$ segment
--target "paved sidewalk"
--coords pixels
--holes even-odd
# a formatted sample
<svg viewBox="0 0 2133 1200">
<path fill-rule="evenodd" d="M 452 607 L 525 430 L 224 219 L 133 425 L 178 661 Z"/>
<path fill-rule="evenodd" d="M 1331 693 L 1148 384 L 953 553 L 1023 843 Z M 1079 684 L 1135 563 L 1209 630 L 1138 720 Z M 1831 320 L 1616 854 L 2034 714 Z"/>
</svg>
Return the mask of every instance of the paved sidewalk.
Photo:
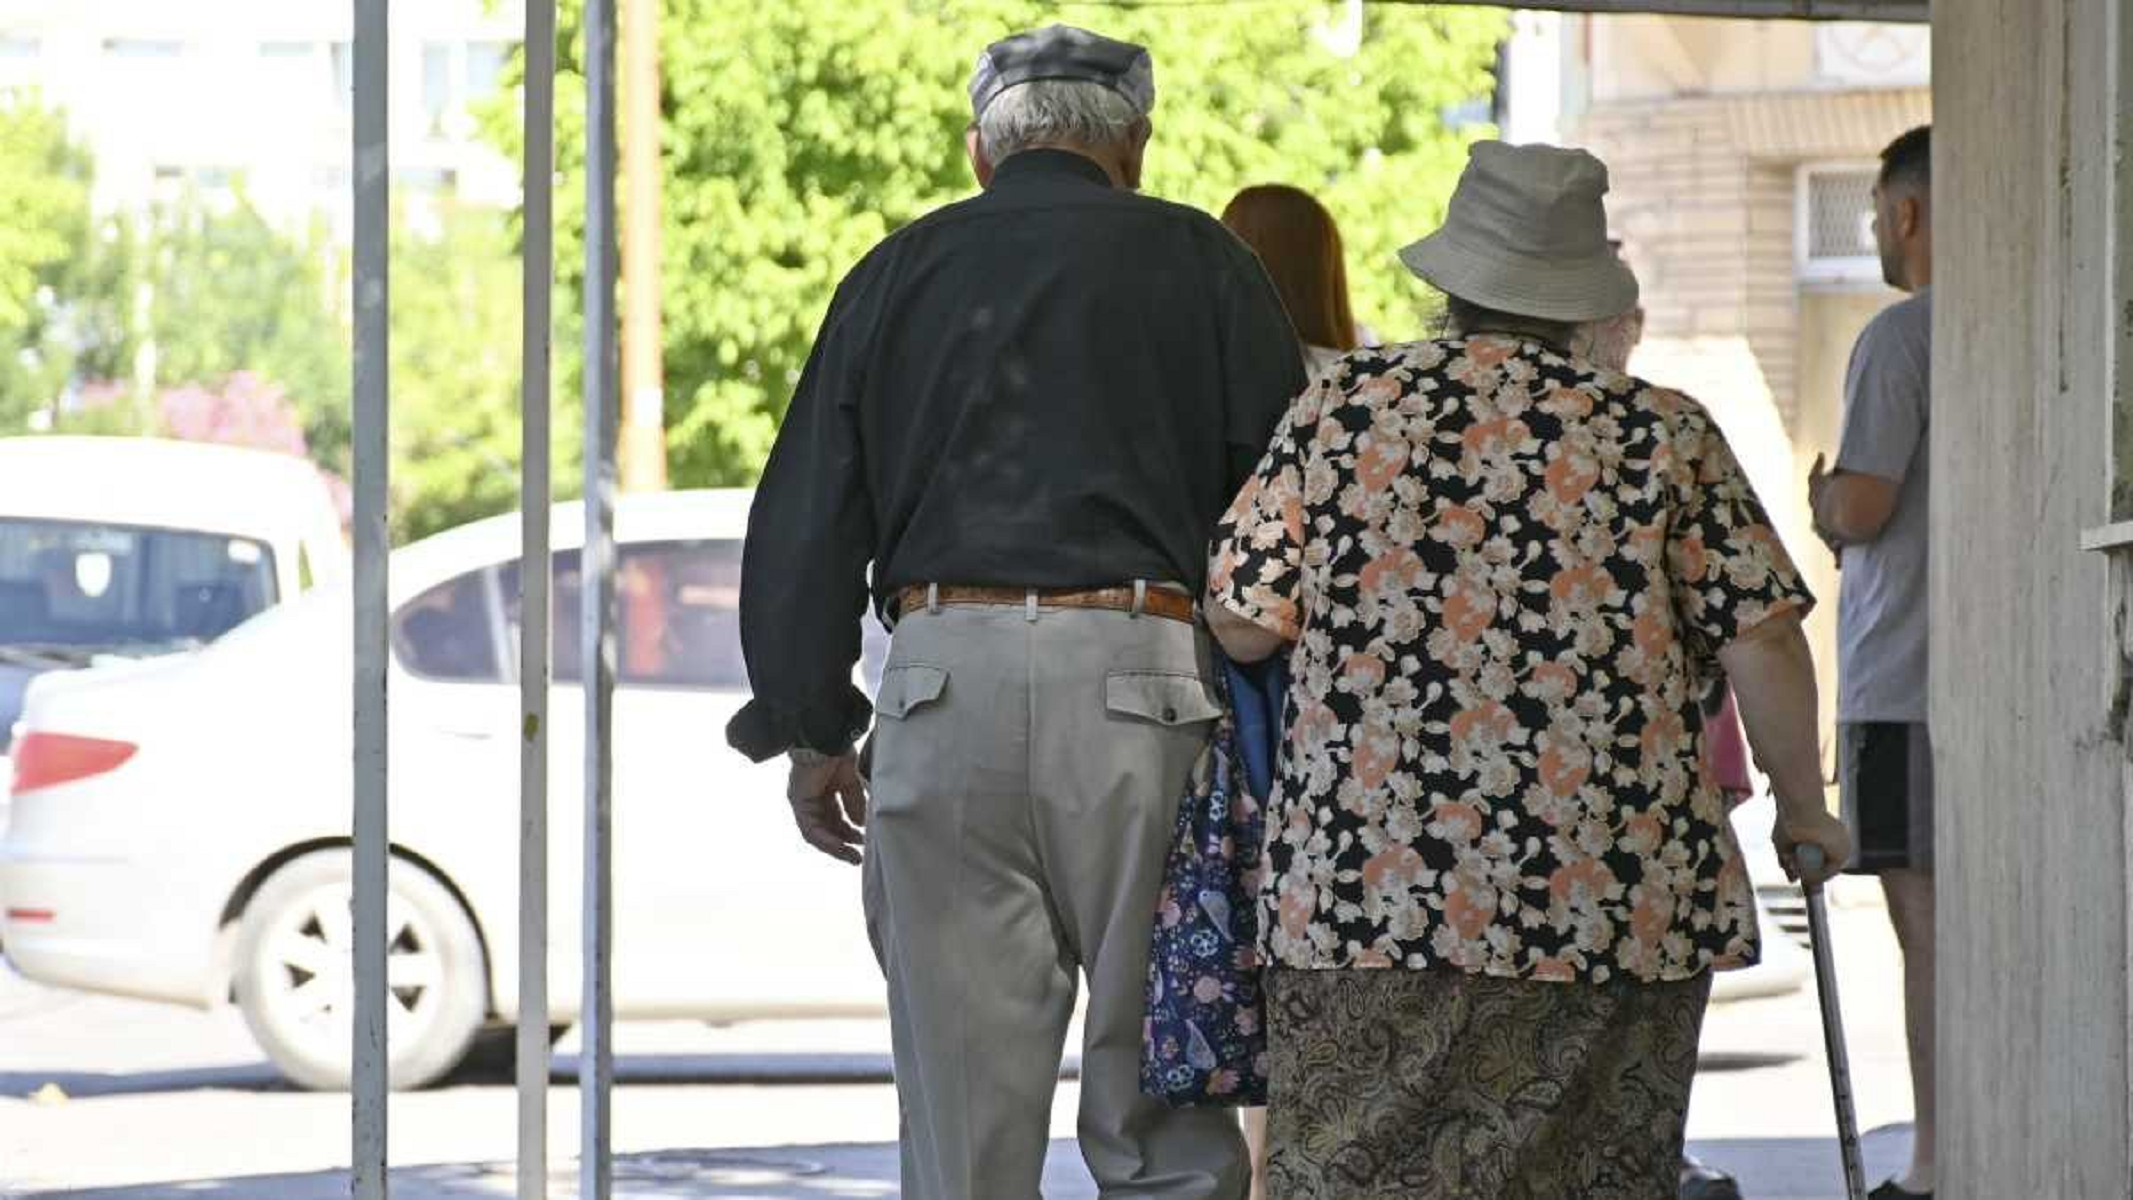
<svg viewBox="0 0 2133 1200">
<path fill-rule="evenodd" d="M 40 1197 L 86 1200 L 344 1200 L 349 1141 L 347 1095 L 297 1091 L 265 1064 L 235 1011 L 207 1013 L 42 988 L 0 970 L 0 1200 Z M 618 1197 L 624 1200 L 682 1200 L 694 1197 L 859 1198 L 897 1195 L 892 1138 L 898 1115 L 889 1080 L 885 1021 L 705 1023 L 683 1021 L 620 1024 L 614 1118 Z M 1687 1130 L 1695 1153 L 1742 1176 L 1751 1200 L 1834 1200 L 1841 1193 L 1819 1019 L 1811 986 L 1790 994 L 1714 1005 L 1707 1016 Z M 394 1191 L 399 1200 L 495 1200 L 515 1192 L 508 1168 L 516 1144 L 517 1100 L 508 1076 L 469 1072 L 433 1088 L 395 1094 L 390 1111 Z M 1860 1121 L 1873 1130 L 1867 1155 L 1874 1182 L 1894 1172 L 1905 1157 L 1910 1106 L 1895 946 L 1881 911 L 1834 908 Z M 558 1048 L 548 1100 L 555 1200 L 572 1200 L 578 1107 L 574 1034 Z M 1058 1200 L 1094 1194 L 1071 1146 L 1060 1141 L 1046 1195 Z M 1069 1076 L 1053 1105 L 1052 1137 L 1072 1137 L 1080 1088 Z"/>
<path fill-rule="evenodd" d="M 619 1156 L 614 1166 L 616 1200 L 693 1200 L 702 1196 L 753 1200 L 824 1200 L 830 1198 L 894 1197 L 898 1194 L 895 1146 L 872 1144 L 713 1150 L 676 1150 Z M 1799 1138 L 1726 1140 L 1692 1143 L 1692 1153 L 1738 1175 L 1747 1200 L 1843 1200 L 1842 1176 L 1834 1141 Z M 346 1200 L 349 1186 L 345 1171 L 20 1194 L 8 1200 Z M 398 1168 L 390 1176 L 395 1200 L 492 1200 L 515 1195 L 514 1174 L 508 1165 L 441 1165 Z M 1097 1194 L 1071 1142 L 1053 1143 L 1043 1191 L 1048 1200 L 1090 1200 Z M 1899 1171 L 1908 1153 L 1909 1128 L 1894 1125 L 1870 1132 L 1864 1141 L 1870 1183 Z M 565 1167 L 551 1178 L 550 1196 L 564 1200 L 578 1195 L 575 1176 Z"/>
</svg>

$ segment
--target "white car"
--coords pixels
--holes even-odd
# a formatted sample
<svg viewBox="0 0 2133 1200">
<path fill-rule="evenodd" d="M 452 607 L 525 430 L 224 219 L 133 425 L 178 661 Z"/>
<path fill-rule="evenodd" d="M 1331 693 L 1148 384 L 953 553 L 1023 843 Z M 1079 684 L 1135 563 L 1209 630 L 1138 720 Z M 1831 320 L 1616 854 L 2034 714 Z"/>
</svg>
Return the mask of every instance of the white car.
<svg viewBox="0 0 2133 1200">
<path fill-rule="evenodd" d="M 0 843 L 0 894 L 9 959 L 24 975 L 46 983 L 202 1006 L 236 1000 L 263 1049 L 290 1078 L 315 1088 L 346 1085 L 350 1052 L 351 684 L 348 592 L 336 586 L 267 613 L 196 652 L 43 677 L 32 689 L 23 721 L 15 820 Z M 625 495 L 618 508 L 619 682 L 614 698 L 615 1000 L 621 1018 L 879 1015 L 885 993 L 859 918 L 858 873 L 803 846 L 784 802 L 781 764 L 751 765 L 724 746 L 723 727 L 747 696 L 735 613 L 748 492 Z M 393 1082 L 406 1088 L 437 1079 L 472 1054 L 505 1059 L 517 1013 L 519 712 L 515 665 L 519 519 L 513 514 L 453 530 L 395 552 L 391 561 L 390 1031 Z M 578 997 L 582 735 L 576 624 L 582 509 L 565 504 L 554 511 L 556 686 L 551 695 L 551 1020 L 571 1021 Z M 1721 978 L 1720 997 L 1798 986 L 1783 937 L 1769 936 L 1765 966 Z M 877 675 L 886 639 L 867 639 L 863 671 Z"/>
<path fill-rule="evenodd" d="M 49 671 L 74 669 L 105 658 L 147 656 L 204 644 L 267 607 L 346 576 L 349 558 L 331 493 L 315 466 L 291 456 L 218 445 L 120 437 L 0 437 L 0 826 L 11 765 L 10 735 L 30 680 Z"/>
<path fill-rule="evenodd" d="M 351 637 L 348 591 L 334 587 L 262 616 L 194 654 L 46 677 L 32 689 L 23 724 L 15 819 L 0 846 L 5 945 L 17 970 L 40 982 L 204 1006 L 235 999 L 264 1050 L 291 1079 L 316 1088 L 346 1085 L 350 1054 Z M 618 506 L 619 683 L 614 696 L 614 1000 L 620 1018 L 873 1015 L 885 993 L 859 918 L 859 873 L 804 846 L 784 801 L 782 764 L 752 765 L 724 745 L 723 727 L 747 697 L 736 607 L 748 492 L 625 495 Z M 511 514 L 452 530 L 394 552 L 390 564 L 390 1036 L 394 1084 L 419 1087 L 474 1053 L 507 1056 L 517 1003 L 519 715 L 516 663 L 519 518 Z M 551 994 L 558 1029 L 573 1018 L 579 992 L 583 748 L 577 622 L 582 508 L 555 508 L 554 690 L 551 695 Z"/>
</svg>

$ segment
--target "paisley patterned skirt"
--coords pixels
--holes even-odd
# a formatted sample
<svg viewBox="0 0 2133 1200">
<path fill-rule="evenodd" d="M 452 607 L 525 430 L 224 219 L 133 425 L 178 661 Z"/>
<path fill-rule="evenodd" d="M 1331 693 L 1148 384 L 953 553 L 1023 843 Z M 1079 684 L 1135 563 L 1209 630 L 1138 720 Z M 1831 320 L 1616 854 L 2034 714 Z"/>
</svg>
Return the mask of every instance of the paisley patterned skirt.
<svg viewBox="0 0 2133 1200">
<path fill-rule="evenodd" d="M 1268 972 L 1271 1074 L 1269 1199 L 1282 1200 L 1674 1200 L 1684 1128 L 1710 975 L 1669 983 L 1547 983 L 1437 970 L 1275 970 Z"/>
</svg>

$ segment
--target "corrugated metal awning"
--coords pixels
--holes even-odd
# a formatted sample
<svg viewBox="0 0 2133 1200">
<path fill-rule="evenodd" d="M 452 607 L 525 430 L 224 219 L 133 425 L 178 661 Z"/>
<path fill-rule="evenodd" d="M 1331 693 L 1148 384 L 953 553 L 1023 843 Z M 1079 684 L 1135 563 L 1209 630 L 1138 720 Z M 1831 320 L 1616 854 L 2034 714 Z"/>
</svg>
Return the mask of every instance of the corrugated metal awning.
<svg viewBox="0 0 2133 1200">
<path fill-rule="evenodd" d="M 1458 0 L 1458 2 L 1491 4 L 1495 6 L 1593 13 L 1636 13 L 1748 18 L 1782 18 L 1816 20 L 1866 20 L 1925 22 L 1930 19 L 1929 0 Z M 1394 3 L 1440 3 L 1446 0 L 1388 0 Z"/>
<path fill-rule="evenodd" d="M 1723 100 L 1734 143 L 1752 157 L 1784 159 L 1857 156 L 1862 147 L 1879 146 L 1891 132 L 1930 123 L 1932 111 L 1931 91 L 1927 88 L 1754 96 Z"/>
</svg>

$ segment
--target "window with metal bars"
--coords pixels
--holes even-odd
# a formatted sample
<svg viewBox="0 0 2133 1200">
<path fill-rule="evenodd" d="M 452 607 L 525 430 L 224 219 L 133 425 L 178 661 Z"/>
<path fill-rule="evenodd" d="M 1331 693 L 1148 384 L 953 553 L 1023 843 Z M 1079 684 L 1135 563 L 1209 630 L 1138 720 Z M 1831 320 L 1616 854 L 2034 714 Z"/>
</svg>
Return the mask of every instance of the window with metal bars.
<svg viewBox="0 0 2133 1200">
<path fill-rule="evenodd" d="M 1799 176 L 1797 238 L 1799 276 L 1803 282 L 1833 284 L 1872 284 L 1881 280 L 1881 268 L 1873 234 L 1875 169 L 1870 166 L 1841 165 L 1804 167 Z"/>
</svg>

